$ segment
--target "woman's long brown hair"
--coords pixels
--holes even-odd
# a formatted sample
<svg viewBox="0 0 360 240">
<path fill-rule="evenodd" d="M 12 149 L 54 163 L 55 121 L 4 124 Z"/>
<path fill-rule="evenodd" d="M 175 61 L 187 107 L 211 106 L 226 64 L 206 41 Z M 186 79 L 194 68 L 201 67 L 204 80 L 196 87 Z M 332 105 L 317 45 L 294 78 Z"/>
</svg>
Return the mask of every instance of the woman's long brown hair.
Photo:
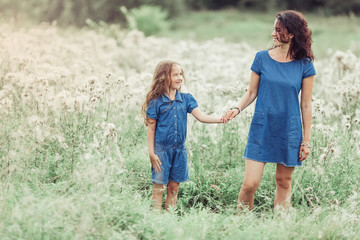
<svg viewBox="0 0 360 240">
<path fill-rule="evenodd" d="M 277 23 L 277 27 L 281 29 L 279 33 L 281 42 L 288 42 L 284 36 L 289 33 L 294 35 L 291 42 L 289 50 L 289 54 L 291 58 L 297 60 L 301 59 L 304 60 L 308 58 L 313 61 L 314 57 L 313 52 L 311 48 L 312 40 L 312 36 L 311 38 L 312 33 L 308 26 L 308 25 L 303 15 L 299 12 L 291 10 L 288 10 L 280 12 L 276 15 Z"/>
<path fill-rule="evenodd" d="M 146 111 L 149 106 L 150 101 L 154 99 L 156 99 L 162 96 L 162 94 L 168 93 L 170 88 L 171 74 L 172 67 L 175 65 L 181 65 L 177 63 L 178 62 L 167 60 L 163 60 L 165 61 L 162 61 L 156 66 L 155 71 L 153 76 L 152 85 L 149 91 L 146 96 L 146 100 L 142 106 L 141 113 L 144 118 L 145 124 L 148 125 L 149 121 L 149 119 L 147 115 L 146 116 Z M 183 76 L 184 80 L 186 79 L 185 78 L 183 70 L 181 69 Z"/>
</svg>

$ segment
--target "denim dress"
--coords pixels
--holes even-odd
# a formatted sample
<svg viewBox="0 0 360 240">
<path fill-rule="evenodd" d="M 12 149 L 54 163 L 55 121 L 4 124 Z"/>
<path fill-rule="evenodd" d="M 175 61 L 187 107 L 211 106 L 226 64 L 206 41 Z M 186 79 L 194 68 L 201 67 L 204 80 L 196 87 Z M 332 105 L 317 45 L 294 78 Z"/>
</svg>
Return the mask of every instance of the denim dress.
<svg viewBox="0 0 360 240">
<path fill-rule="evenodd" d="M 260 76 L 260 80 L 254 115 L 250 127 L 247 144 L 245 149 L 244 158 L 264 162 L 279 163 L 289 167 L 298 166 L 303 165 L 298 156 L 302 137 L 302 131 L 301 116 L 299 102 L 299 93 L 301 89 L 303 79 L 312 76 L 316 74 L 312 61 L 310 59 L 298 60 L 294 60 L 290 62 L 278 62 L 270 57 L 268 50 L 257 52 L 251 70 Z"/>
</svg>

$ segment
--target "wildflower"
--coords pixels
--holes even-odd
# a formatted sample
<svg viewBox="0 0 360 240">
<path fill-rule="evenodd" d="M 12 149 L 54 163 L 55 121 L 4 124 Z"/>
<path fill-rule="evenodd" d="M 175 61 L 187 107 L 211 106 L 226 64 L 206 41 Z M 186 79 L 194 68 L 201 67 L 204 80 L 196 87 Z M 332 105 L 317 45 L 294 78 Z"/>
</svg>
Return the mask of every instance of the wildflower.
<svg viewBox="0 0 360 240">
<path fill-rule="evenodd" d="M 97 77 L 89 77 L 87 80 L 87 81 L 90 85 L 94 85 L 98 80 Z"/>
<path fill-rule="evenodd" d="M 115 140 L 116 138 L 116 128 L 115 124 L 111 123 L 104 123 L 105 127 L 104 128 L 104 137 L 108 139 Z"/>
<path fill-rule="evenodd" d="M 326 159 L 327 156 L 328 155 L 324 153 L 320 155 L 319 160 L 320 161 L 322 161 Z"/>
</svg>

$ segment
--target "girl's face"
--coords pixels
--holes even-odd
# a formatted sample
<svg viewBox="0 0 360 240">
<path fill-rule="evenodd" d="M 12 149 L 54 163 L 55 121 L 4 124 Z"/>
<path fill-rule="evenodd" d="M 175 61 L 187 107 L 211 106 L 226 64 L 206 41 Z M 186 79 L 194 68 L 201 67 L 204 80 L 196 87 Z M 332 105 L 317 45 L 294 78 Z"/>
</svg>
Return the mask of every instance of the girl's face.
<svg viewBox="0 0 360 240">
<path fill-rule="evenodd" d="M 180 90 L 182 82 L 183 82 L 183 75 L 181 67 L 177 64 L 174 64 L 172 67 L 170 79 L 170 90 Z"/>
<path fill-rule="evenodd" d="M 273 42 L 276 47 L 279 47 L 291 43 L 291 40 L 293 36 L 293 34 L 289 34 L 285 29 L 282 29 L 280 24 L 278 24 L 278 20 L 276 19 L 274 23 L 274 29 L 271 35 L 272 35 L 273 39 Z"/>
</svg>

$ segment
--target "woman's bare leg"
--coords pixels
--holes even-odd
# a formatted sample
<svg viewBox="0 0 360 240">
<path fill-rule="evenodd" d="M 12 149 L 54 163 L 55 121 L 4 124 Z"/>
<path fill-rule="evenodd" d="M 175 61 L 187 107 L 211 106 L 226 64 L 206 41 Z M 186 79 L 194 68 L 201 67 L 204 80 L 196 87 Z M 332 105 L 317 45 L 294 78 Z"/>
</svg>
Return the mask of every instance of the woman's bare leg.
<svg viewBox="0 0 360 240">
<path fill-rule="evenodd" d="M 291 190 L 292 176 L 294 169 L 294 167 L 287 167 L 281 164 L 277 164 L 276 174 L 275 176 L 277 189 L 276 187 L 276 194 L 274 203 L 274 207 L 276 208 L 287 209 L 290 207 L 291 199 Z"/>
<path fill-rule="evenodd" d="M 240 192 L 238 196 L 238 203 L 237 207 L 242 210 L 244 207 L 249 209 L 250 211 L 253 207 L 254 199 L 254 195 L 258 187 L 259 187 L 265 164 L 265 163 L 252 160 L 246 158 L 245 163 L 245 174 L 243 183 Z"/>
</svg>

